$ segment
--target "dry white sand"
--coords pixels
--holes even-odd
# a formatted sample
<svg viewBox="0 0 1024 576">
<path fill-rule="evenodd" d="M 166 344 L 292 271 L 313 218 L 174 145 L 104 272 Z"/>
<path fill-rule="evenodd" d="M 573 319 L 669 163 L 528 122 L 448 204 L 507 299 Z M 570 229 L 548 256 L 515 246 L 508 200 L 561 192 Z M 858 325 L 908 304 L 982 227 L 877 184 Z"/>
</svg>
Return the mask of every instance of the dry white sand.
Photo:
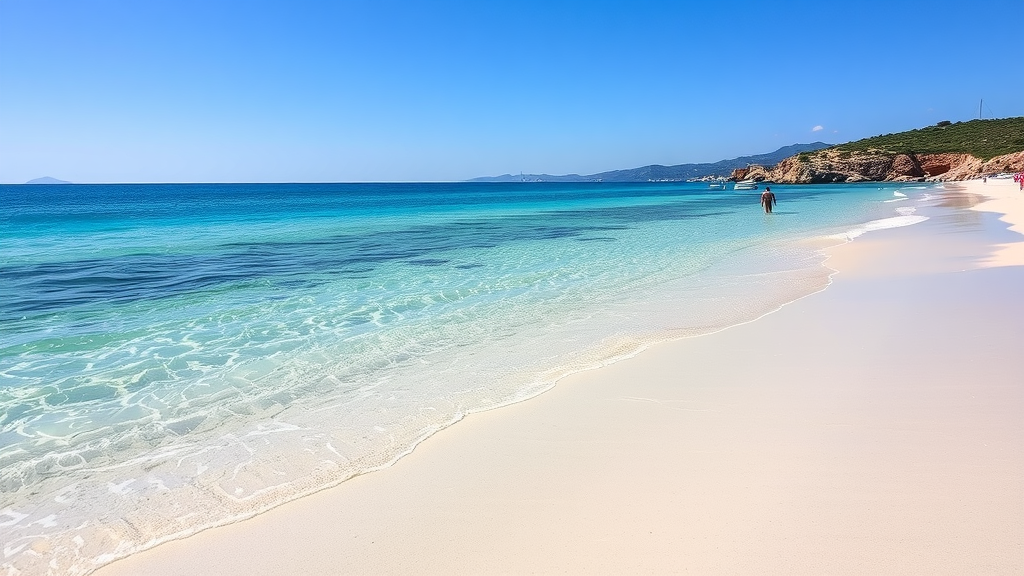
<svg viewBox="0 0 1024 576">
<path fill-rule="evenodd" d="M 950 208 L 922 225 L 868 234 L 834 250 L 829 264 L 840 271 L 831 287 L 757 321 L 708 336 L 662 344 L 614 365 L 567 378 L 540 398 L 470 417 L 427 441 L 394 466 L 278 508 L 256 518 L 165 545 L 107 566 L 99 574 L 639 574 L 1012 574 L 1024 572 L 1024 272 L 1015 236 L 983 210 L 996 210 L 1020 227 L 1021 198 L 991 183 L 968 188 L 999 197 L 968 210 Z"/>
<path fill-rule="evenodd" d="M 985 195 L 987 200 L 972 207 L 975 210 L 993 212 L 1002 214 L 1001 219 L 1009 225 L 1009 229 L 1018 233 L 1024 235 L 1024 193 L 1016 182 L 1005 179 L 990 179 L 984 183 L 976 180 L 966 183 L 968 192 Z M 1019 242 L 998 243 L 994 253 L 985 259 L 984 264 L 990 266 L 1024 265 L 1024 242 Z"/>
</svg>

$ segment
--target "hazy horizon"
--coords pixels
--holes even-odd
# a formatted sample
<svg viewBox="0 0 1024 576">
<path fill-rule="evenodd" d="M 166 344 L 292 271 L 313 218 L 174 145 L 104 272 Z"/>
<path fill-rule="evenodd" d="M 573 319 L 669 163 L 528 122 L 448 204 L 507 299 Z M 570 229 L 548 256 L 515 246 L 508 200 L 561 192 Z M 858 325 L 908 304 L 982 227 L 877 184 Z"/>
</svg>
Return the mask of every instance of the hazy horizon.
<svg viewBox="0 0 1024 576">
<path fill-rule="evenodd" d="M 480 178 L 496 177 L 514 175 L 511 173 L 476 176 L 462 180 L 440 180 L 427 182 L 421 181 L 331 181 L 283 182 L 167 182 L 76 182 L 64 180 L 48 175 L 37 177 L 25 182 L 0 182 L 0 184 L 222 184 L 259 184 L 268 183 L 289 184 L 296 183 L 329 184 L 387 183 L 446 183 L 473 182 Z M 544 175 L 549 176 L 590 176 L 591 174 L 540 174 L 519 172 L 519 174 L 534 176 Z M 786 148 L 801 145 L 814 144 L 819 142 L 805 142 L 785 146 L 761 154 L 773 153 Z M 599 174 L 607 172 L 624 171 L 652 166 L 648 165 L 614 169 L 593 174 Z M 711 163 L 727 161 L 757 155 L 747 155 L 733 158 L 725 158 Z M 681 162 L 675 165 L 703 164 L 701 163 Z M 41 180 L 49 180 L 54 182 L 36 182 Z M 829 146 L 835 143 L 828 143 Z"/>
</svg>

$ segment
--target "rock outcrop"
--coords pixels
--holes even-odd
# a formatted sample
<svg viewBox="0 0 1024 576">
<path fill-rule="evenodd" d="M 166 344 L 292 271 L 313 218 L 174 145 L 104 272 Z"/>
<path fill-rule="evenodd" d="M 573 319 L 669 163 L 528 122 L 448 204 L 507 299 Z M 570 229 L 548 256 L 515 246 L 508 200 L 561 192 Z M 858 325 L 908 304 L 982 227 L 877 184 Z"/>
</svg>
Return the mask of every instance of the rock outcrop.
<svg viewBox="0 0 1024 576">
<path fill-rule="evenodd" d="M 773 167 L 755 165 L 733 171 L 732 180 L 751 179 L 757 181 L 798 184 L 873 181 L 946 181 L 971 179 L 1002 172 L 1024 172 L 1024 151 L 1003 155 L 984 161 L 969 154 L 952 153 L 936 154 L 898 154 L 871 151 L 865 152 L 854 152 L 835 149 L 827 149 L 811 153 L 804 153 L 784 159 Z"/>
</svg>

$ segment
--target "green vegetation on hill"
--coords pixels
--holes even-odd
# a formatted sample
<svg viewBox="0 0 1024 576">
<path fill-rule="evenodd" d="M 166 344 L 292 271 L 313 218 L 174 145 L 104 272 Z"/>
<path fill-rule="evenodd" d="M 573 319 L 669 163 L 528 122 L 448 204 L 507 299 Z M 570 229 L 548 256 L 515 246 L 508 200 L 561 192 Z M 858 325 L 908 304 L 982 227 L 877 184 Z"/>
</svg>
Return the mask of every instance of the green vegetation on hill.
<svg viewBox="0 0 1024 576">
<path fill-rule="evenodd" d="M 892 153 L 914 153 L 918 154 L 941 153 L 967 153 L 986 161 L 993 157 L 1024 150 L 1024 116 L 1004 119 L 976 120 L 965 122 L 950 123 L 946 120 L 934 126 L 899 133 L 876 136 L 836 146 L 834 150 L 845 151 L 874 151 Z"/>
</svg>

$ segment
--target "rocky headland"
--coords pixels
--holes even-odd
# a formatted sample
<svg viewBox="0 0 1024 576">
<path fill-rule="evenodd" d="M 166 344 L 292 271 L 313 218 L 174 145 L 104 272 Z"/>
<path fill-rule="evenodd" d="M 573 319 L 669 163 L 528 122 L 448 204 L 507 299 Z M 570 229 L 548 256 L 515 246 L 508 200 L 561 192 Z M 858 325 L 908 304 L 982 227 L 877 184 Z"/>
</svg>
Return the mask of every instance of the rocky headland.
<svg viewBox="0 0 1024 576">
<path fill-rule="evenodd" d="M 878 136 L 810 152 L 802 152 L 788 157 L 773 165 L 752 164 L 732 171 L 731 180 L 749 180 L 799 184 L 874 181 L 948 181 L 974 179 L 999 173 L 1024 171 L 1024 118 L 1007 118 L 953 123 L 941 122 L 934 126 L 900 133 Z"/>
<path fill-rule="evenodd" d="M 828 149 L 812 155 L 794 155 L 770 167 L 756 165 L 734 170 L 731 176 L 732 181 L 747 179 L 792 184 L 875 181 L 949 181 L 973 179 L 1004 172 L 1024 172 L 1024 151 L 997 156 L 986 161 L 967 153 L 897 154 L 881 152 L 856 152 Z"/>
</svg>

